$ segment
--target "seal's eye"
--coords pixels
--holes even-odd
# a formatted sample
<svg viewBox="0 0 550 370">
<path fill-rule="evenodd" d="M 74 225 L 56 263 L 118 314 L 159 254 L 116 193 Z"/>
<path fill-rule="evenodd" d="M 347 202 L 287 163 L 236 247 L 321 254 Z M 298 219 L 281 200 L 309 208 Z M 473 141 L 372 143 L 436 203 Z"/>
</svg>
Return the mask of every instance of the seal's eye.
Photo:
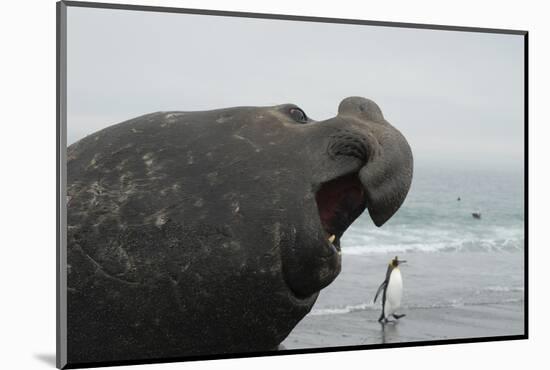
<svg viewBox="0 0 550 370">
<path fill-rule="evenodd" d="M 307 123 L 308 119 L 306 115 L 301 109 L 297 108 L 290 108 L 289 112 L 291 116 L 296 122 L 303 123 Z"/>
</svg>

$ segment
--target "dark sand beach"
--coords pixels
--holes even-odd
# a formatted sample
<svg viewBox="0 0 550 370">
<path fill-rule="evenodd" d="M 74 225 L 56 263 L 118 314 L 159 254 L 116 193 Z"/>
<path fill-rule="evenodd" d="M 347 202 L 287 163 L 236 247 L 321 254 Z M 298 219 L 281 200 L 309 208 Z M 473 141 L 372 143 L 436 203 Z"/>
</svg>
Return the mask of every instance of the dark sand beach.
<svg viewBox="0 0 550 370">
<path fill-rule="evenodd" d="M 377 320 L 380 315 L 380 305 L 372 303 L 372 298 L 385 270 L 385 263 L 392 257 L 384 254 L 364 256 L 344 255 L 342 273 L 333 284 L 323 290 L 310 314 L 303 319 L 282 344 L 287 349 L 294 349 L 452 339 L 520 335 L 524 333 L 524 308 L 521 275 L 522 253 L 462 253 L 412 253 L 399 255 L 409 260 L 409 266 L 402 268 L 404 284 L 403 306 L 400 312 L 408 315 L 395 323 L 381 325 Z"/>
<path fill-rule="evenodd" d="M 390 323 L 383 326 L 376 321 L 380 312 L 370 311 L 360 311 L 347 314 L 330 316 L 309 316 L 304 319 L 287 338 L 283 343 L 286 349 L 294 349 L 390 343 L 483 337 L 517 335 L 523 333 L 523 303 L 508 303 L 498 304 L 444 308 L 423 308 L 407 310 L 407 316 L 396 323 Z"/>
</svg>

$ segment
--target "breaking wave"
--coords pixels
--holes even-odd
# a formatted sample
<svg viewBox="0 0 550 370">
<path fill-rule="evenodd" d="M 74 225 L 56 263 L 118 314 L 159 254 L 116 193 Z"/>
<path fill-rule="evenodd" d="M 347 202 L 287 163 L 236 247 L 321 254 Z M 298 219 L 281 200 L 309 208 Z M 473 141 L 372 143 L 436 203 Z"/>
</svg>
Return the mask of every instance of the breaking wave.
<svg viewBox="0 0 550 370">
<path fill-rule="evenodd" d="M 417 305 L 413 304 L 409 305 L 402 305 L 403 310 L 410 309 L 457 308 L 467 306 L 479 306 L 500 304 L 509 303 L 520 303 L 524 302 L 524 298 L 509 298 L 505 299 L 491 301 L 473 302 L 465 302 L 458 300 L 453 300 L 449 302 L 437 303 L 422 305 Z M 363 303 L 355 305 L 349 305 L 341 307 L 335 307 L 312 309 L 309 314 L 311 316 L 334 315 L 338 315 L 361 311 L 377 311 L 381 310 L 381 306 L 379 302 L 377 303 Z"/>
<path fill-rule="evenodd" d="M 468 233 L 461 234 L 442 230 L 438 231 L 430 230 L 425 230 L 421 232 L 404 230 L 379 230 L 363 232 L 352 230 L 345 234 L 342 241 L 343 246 L 342 253 L 349 255 L 359 255 L 375 253 L 382 253 L 431 252 L 522 252 L 524 248 L 524 235 L 522 229 L 514 230 L 495 230 L 491 233 L 485 233 L 491 236 Z"/>
</svg>

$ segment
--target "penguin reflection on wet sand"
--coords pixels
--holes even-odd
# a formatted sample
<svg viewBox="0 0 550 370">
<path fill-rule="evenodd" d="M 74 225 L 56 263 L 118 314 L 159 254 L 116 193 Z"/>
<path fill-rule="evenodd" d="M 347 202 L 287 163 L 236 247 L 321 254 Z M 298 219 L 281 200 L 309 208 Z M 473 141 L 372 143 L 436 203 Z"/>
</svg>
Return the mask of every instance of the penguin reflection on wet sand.
<svg viewBox="0 0 550 370">
<path fill-rule="evenodd" d="M 396 311 L 400 306 L 401 302 L 403 286 L 401 273 L 399 269 L 399 265 L 406 262 L 405 260 L 399 260 L 397 256 L 389 262 L 385 279 L 379 287 L 374 298 L 375 303 L 380 293 L 383 292 L 382 297 L 382 313 L 378 321 L 382 323 L 386 323 L 390 321 L 388 318 L 392 315 L 396 320 L 405 316 L 405 314 L 397 314 Z"/>
</svg>

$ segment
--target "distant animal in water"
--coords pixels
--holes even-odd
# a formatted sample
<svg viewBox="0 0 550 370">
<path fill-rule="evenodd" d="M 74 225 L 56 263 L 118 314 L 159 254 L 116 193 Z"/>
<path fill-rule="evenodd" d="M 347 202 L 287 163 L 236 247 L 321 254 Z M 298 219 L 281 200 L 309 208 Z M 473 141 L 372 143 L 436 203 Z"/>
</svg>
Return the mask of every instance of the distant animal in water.
<svg viewBox="0 0 550 370">
<path fill-rule="evenodd" d="M 404 260 L 399 260 L 397 256 L 391 260 L 388 266 L 385 279 L 379 287 L 374 298 L 375 303 L 380 293 L 383 292 L 382 297 L 382 313 L 378 321 L 382 323 L 386 323 L 390 321 L 388 318 L 392 315 L 396 320 L 405 316 L 405 314 L 397 314 L 396 312 L 399 307 L 400 309 L 403 288 L 402 277 L 399 267 L 399 265 L 407 262 Z"/>
<path fill-rule="evenodd" d="M 481 213 L 479 212 L 473 212 L 472 215 L 473 218 L 477 219 L 481 219 Z"/>
<path fill-rule="evenodd" d="M 458 196 L 457 201 L 461 201 L 461 198 L 459 197 Z"/>
</svg>

